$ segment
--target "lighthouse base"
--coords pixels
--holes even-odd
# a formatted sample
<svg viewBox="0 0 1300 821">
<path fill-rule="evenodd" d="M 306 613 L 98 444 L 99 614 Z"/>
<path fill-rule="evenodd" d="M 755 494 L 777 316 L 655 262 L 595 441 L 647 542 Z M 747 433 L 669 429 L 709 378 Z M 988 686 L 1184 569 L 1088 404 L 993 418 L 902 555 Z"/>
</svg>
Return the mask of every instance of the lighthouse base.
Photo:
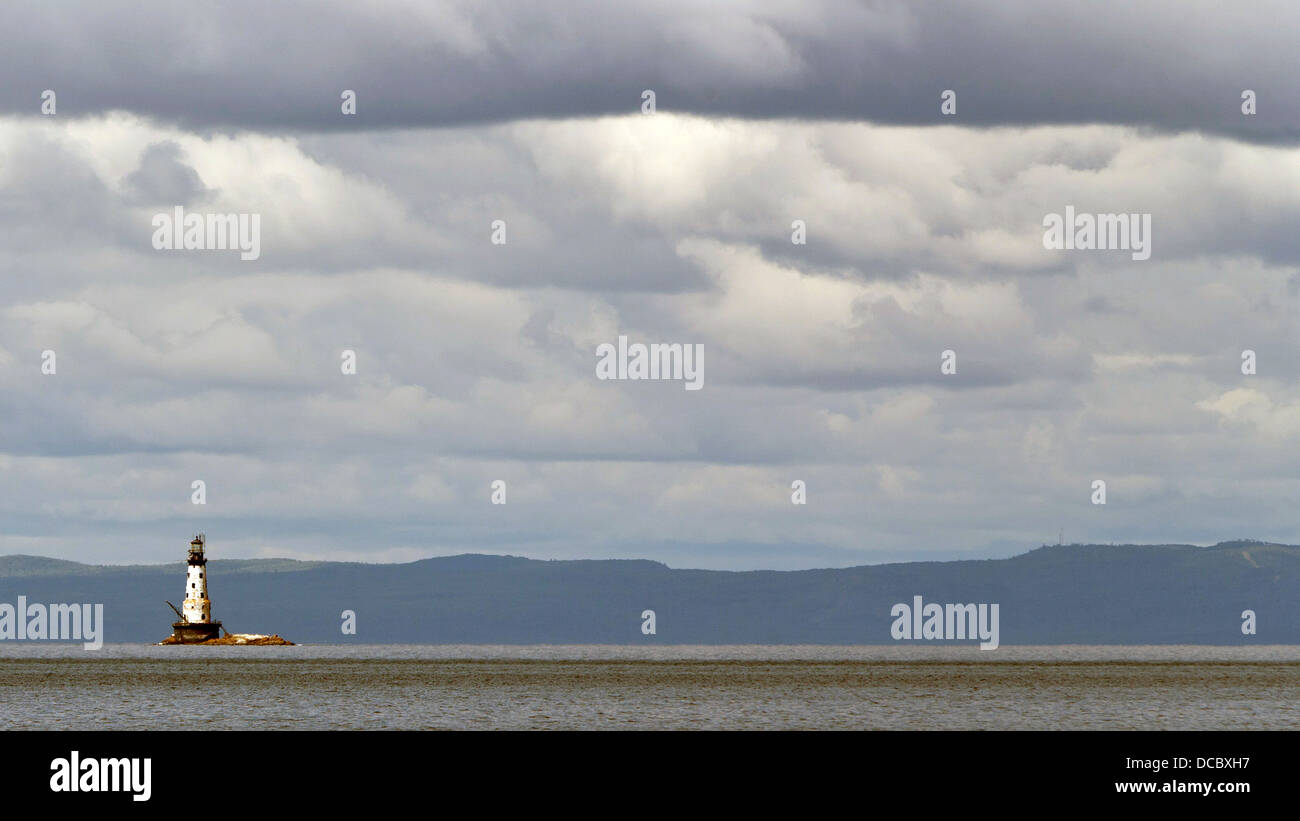
<svg viewBox="0 0 1300 821">
<path fill-rule="evenodd" d="M 167 643 L 202 643 L 219 637 L 222 626 L 222 622 L 198 623 L 182 622 L 173 622 L 173 633 Z"/>
</svg>

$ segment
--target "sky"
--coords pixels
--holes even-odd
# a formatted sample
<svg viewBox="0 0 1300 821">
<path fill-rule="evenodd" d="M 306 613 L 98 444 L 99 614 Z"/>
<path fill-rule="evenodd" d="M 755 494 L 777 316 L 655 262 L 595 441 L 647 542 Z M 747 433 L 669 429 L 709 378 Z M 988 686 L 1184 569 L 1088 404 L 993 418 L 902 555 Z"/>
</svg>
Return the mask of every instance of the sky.
<svg viewBox="0 0 1300 821">
<path fill-rule="evenodd" d="M 0 534 L 0 550 L 102 563 L 178 561 L 195 531 L 207 532 L 210 555 L 392 562 L 469 552 L 561 559 L 648 558 L 681 568 L 788 569 L 1005 556 L 1053 542 L 1211 543 L 1241 537 L 1300 543 L 1293 450 L 1300 439 L 1300 80 L 1294 43 L 1300 12 L 1284 3 L 732 2 L 488 3 L 11 3 L 0 36 Z M 633 342 L 703 346 L 702 382 L 598 379 L 598 348 Z M 1045 217 L 1073 213 L 1149 215 L 1149 254 L 1045 247 Z M 183 213 L 258 215 L 260 252 L 156 249 L 155 219 Z"/>
</svg>

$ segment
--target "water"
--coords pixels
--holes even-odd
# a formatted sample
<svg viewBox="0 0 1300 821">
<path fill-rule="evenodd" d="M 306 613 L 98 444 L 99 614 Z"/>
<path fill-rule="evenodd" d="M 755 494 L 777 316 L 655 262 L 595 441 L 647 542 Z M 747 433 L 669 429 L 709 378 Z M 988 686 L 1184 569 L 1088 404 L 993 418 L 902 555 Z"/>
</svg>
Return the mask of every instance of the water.
<svg viewBox="0 0 1300 821">
<path fill-rule="evenodd" d="M 468 646 L 350 645 L 278 647 L 161 647 L 149 645 L 108 645 L 93 653 L 74 645 L 0 643 L 0 729 L 1090 729 L 1300 729 L 1300 646 L 1004 647 L 992 652 L 957 646 Z"/>
</svg>

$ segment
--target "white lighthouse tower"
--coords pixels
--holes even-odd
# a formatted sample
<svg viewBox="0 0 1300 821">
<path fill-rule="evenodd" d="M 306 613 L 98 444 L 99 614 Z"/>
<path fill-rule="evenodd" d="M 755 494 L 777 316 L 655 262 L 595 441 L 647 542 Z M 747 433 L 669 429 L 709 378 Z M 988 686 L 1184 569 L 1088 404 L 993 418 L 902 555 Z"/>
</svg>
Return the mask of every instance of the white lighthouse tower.
<svg viewBox="0 0 1300 821">
<path fill-rule="evenodd" d="M 184 620 L 191 624 L 201 624 L 210 622 L 211 614 L 211 603 L 208 597 L 207 589 L 205 547 L 205 536 L 199 533 L 190 544 L 187 565 L 187 573 L 186 594 L 182 606 Z"/>
<path fill-rule="evenodd" d="M 211 603 L 208 597 L 205 548 L 205 536 L 200 532 L 190 543 L 187 561 L 186 588 L 182 608 L 179 613 L 181 620 L 173 624 L 175 640 L 183 643 L 199 642 L 218 637 L 221 630 L 221 622 L 212 622 L 211 617 Z"/>
</svg>

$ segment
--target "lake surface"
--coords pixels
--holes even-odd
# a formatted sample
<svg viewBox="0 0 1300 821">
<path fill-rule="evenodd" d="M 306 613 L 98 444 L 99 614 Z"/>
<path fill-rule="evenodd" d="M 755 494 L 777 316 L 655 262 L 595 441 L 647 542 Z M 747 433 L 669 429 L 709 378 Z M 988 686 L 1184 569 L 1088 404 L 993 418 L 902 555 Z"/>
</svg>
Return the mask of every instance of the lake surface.
<svg viewBox="0 0 1300 821">
<path fill-rule="evenodd" d="M 162 647 L 151 645 L 110 645 L 88 652 L 77 645 L 0 642 L 0 729 L 1180 729 L 1300 729 L 1300 646 L 1003 647 L 991 652 L 968 646 L 612 646 L 326 645 L 283 647 Z"/>
</svg>

